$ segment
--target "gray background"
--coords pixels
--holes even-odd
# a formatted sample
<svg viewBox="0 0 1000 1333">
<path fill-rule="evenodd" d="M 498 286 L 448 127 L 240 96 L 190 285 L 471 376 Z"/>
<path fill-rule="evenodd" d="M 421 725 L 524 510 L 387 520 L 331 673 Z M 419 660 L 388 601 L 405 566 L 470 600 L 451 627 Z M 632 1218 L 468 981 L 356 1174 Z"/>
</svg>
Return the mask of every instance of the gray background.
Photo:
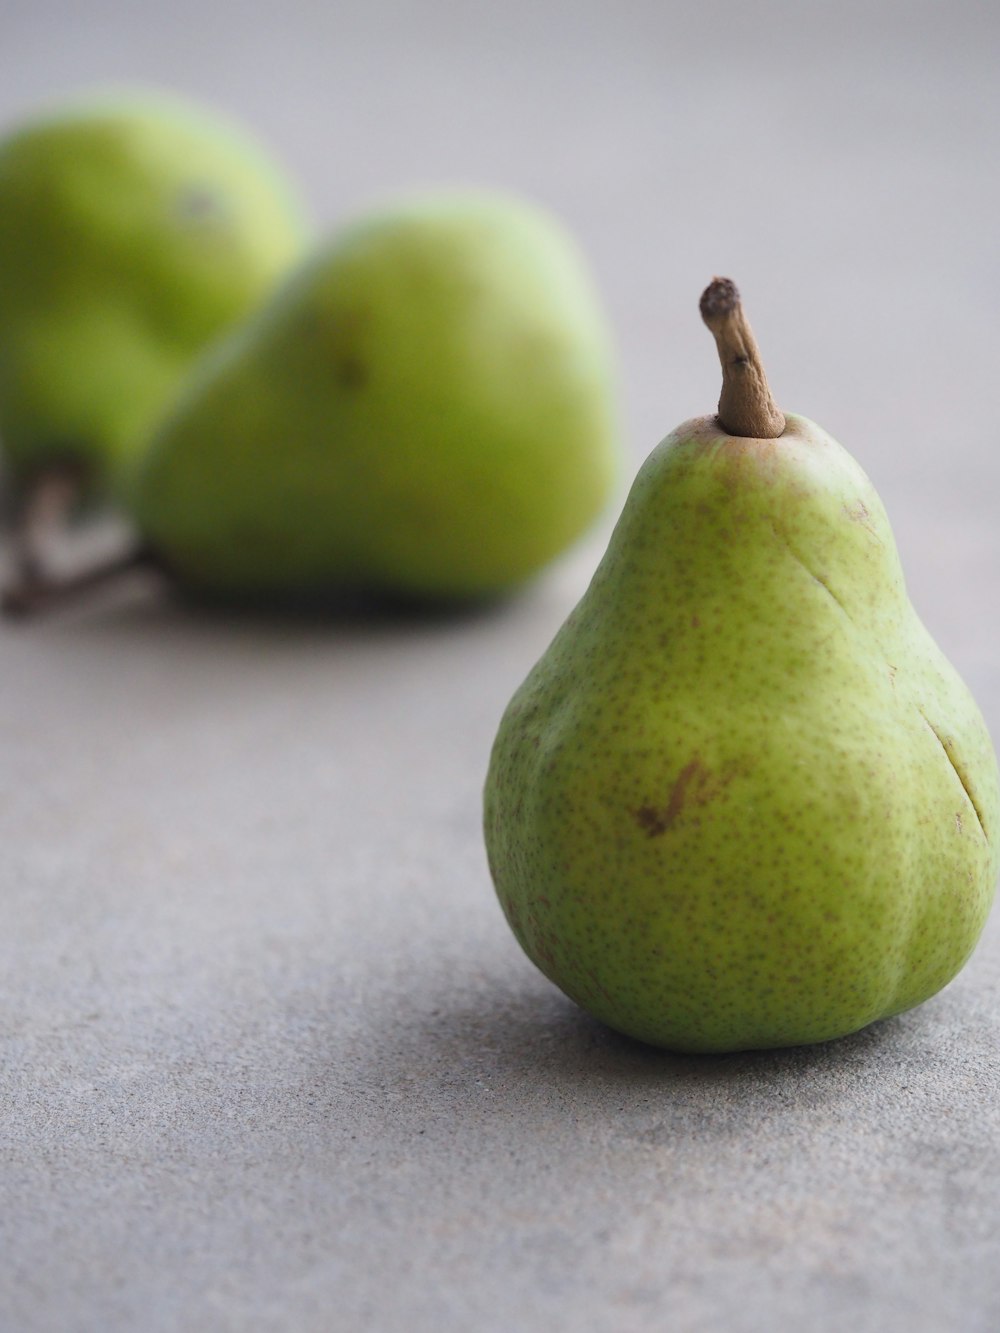
<svg viewBox="0 0 1000 1333">
<path fill-rule="evenodd" d="M 195 613 L 139 582 L 88 608 L 0 633 L 0 1328 L 22 1330 L 702 1330 L 989 1330 L 1000 1328 L 1000 924 L 997 914 L 964 974 L 924 1008 L 827 1047 L 720 1059 L 675 1059 L 615 1037 L 573 1009 L 521 956 L 492 897 L 478 828 L 481 779 L 501 708 L 582 590 L 607 533 L 601 530 L 505 608 L 466 620 L 300 623 Z M 156 82 L 212 100 L 247 119 L 299 175 L 323 226 L 407 187 L 440 183 L 503 184 L 559 211 L 587 247 L 620 341 L 624 421 L 635 464 L 674 423 L 714 407 L 718 371 L 695 301 L 712 273 L 731 273 L 741 284 L 781 402 L 824 423 L 868 468 L 892 516 L 915 602 L 1000 733 L 997 349 L 1000 23 L 993 3 L 596 3 L 592 0 L 285 3 L 185 0 L 166 5 L 0 0 L 0 113 L 6 122 L 39 101 L 95 81 Z"/>
</svg>

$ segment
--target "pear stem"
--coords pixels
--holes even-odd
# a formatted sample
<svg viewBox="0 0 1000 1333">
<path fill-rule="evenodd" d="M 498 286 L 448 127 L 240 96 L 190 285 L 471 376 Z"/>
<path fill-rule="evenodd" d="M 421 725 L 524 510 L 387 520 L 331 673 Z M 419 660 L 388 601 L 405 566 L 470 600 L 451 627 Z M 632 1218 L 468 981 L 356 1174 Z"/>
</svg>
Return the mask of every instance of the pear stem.
<svg viewBox="0 0 1000 1333">
<path fill-rule="evenodd" d="M 16 501 L 17 506 L 11 532 L 11 559 L 18 581 L 29 582 L 44 578 L 45 568 L 44 550 L 51 538 L 64 529 L 85 488 L 86 471 L 80 464 L 55 462 L 31 474 Z"/>
<path fill-rule="evenodd" d="M 160 569 L 160 563 L 154 552 L 146 546 L 137 546 L 89 568 L 64 577 L 51 577 L 41 571 L 26 577 L 22 569 L 19 578 L 4 588 L 0 600 L 0 610 L 6 617 L 23 617 L 46 612 L 64 604 L 70 604 L 89 593 L 116 582 L 127 573 L 140 569 Z"/>
<path fill-rule="evenodd" d="M 736 437 L 767 439 L 780 437 L 785 428 L 785 418 L 774 402 L 763 367 L 757 344 L 743 310 L 738 290 L 730 279 L 716 277 L 705 290 L 700 301 L 700 314 L 715 338 L 723 372 L 723 384 L 717 419 L 723 430 Z"/>
</svg>

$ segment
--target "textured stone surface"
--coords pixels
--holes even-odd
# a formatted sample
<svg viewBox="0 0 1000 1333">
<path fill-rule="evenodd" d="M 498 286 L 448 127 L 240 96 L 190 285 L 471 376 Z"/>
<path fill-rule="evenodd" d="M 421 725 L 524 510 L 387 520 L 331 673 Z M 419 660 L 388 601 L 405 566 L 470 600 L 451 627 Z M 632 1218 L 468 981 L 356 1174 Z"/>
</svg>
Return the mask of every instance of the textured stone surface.
<svg viewBox="0 0 1000 1333">
<path fill-rule="evenodd" d="M 434 623 L 290 623 L 194 614 L 139 583 L 93 609 L 0 633 L 0 1326 L 10 1333 L 375 1330 L 769 1333 L 777 1329 L 992 1333 L 1000 1326 L 1000 919 L 956 982 L 923 1008 L 834 1045 L 763 1056 L 676 1060 L 615 1037 L 574 1010 L 523 958 L 492 897 L 479 831 L 480 786 L 500 710 L 578 596 L 600 550 L 594 543 L 520 600 L 488 616 Z M 718 390 L 715 352 L 697 317 L 697 294 L 714 271 L 739 280 L 780 402 L 819 421 L 862 461 L 888 507 L 915 603 L 1000 734 L 996 429 L 982 399 L 995 378 L 998 19 L 984 6 L 643 4 L 410 4 L 147 6 L 8 3 L 0 16 L 0 112 L 90 78 L 155 78 L 243 111 L 303 175 L 326 218 L 408 183 L 472 180 L 526 189 L 562 212 L 592 252 L 622 339 L 628 424 L 637 458 L 683 418 L 711 409 Z"/>
</svg>

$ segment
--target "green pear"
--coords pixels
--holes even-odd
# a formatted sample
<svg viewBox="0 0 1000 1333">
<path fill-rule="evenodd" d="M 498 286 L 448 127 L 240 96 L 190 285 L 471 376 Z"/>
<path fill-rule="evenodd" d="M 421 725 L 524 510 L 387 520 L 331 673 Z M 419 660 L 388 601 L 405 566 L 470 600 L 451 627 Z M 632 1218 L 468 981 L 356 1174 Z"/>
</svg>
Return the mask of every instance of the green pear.
<svg viewBox="0 0 1000 1333">
<path fill-rule="evenodd" d="M 103 483 L 145 443 L 148 430 L 205 344 L 244 318 L 302 252 L 306 236 L 302 210 L 289 186 L 261 148 L 225 119 L 179 99 L 149 92 L 83 97 L 18 125 L 0 143 L 0 437 L 9 468 L 20 482 L 47 468 L 70 467 L 88 483 Z"/>
<path fill-rule="evenodd" d="M 726 379 L 719 414 L 686 422 L 663 441 L 641 468 L 606 553 L 586 593 L 510 703 L 495 740 L 485 791 L 485 839 L 496 892 L 514 934 L 535 964 L 583 1008 L 625 1034 L 680 1052 L 718 1052 L 822 1042 L 917 1005 L 943 987 L 967 961 L 986 919 L 997 879 L 1000 806 L 996 760 L 983 720 L 968 691 L 921 624 L 910 602 L 884 507 L 858 463 L 816 424 L 776 410 L 734 286 L 718 279 L 703 296 L 703 314 L 718 339 Z"/>
<path fill-rule="evenodd" d="M 519 200 L 479 192 L 451 191 L 405 199 L 351 225 L 306 262 L 253 318 L 208 354 L 164 419 L 136 470 L 130 504 L 139 528 L 158 560 L 187 588 L 226 597 L 308 595 L 349 588 L 431 598 L 475 598 L 501 592 L 527 578 L 581 533 L 605 503 L 616 476 L 617 447 L 611 338 L 584 263 L 564 229 L 545 213 Z"/>
</svg>

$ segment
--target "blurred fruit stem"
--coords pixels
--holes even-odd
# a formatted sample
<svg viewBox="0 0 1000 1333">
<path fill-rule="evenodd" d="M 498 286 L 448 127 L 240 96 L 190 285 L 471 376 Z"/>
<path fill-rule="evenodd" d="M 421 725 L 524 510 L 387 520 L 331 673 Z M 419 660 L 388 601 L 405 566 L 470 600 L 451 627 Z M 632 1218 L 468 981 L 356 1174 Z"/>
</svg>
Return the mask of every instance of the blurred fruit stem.
<svg viewBox="0 0 1000 1333">
<path fill-rule="evenodd" d="M 81 571 L 65 576 L 50 576 L 42 565 L 32 573 L 25 574 L 23 566 L 0 595 L 0 610 L 7 617 L 21 617 L 44 612 L 74 601 L 91 592 L 113 583 L 129 572 L 140 569 L 159 568 L 154 552 L 140 545 Z"/>
<path fill-rule="evenodd" d="M 71 462 L 54 462 L 32 473 L 17 492 L 11 537 L 11 558 L 15 580 L 25 582 L 43 579 L 46 573 L 45 551 L 53 539 L 66 530 L 70 516 L 77 506 L 85 488 L 86 480 L 85 469 Z"/>
</svg>

